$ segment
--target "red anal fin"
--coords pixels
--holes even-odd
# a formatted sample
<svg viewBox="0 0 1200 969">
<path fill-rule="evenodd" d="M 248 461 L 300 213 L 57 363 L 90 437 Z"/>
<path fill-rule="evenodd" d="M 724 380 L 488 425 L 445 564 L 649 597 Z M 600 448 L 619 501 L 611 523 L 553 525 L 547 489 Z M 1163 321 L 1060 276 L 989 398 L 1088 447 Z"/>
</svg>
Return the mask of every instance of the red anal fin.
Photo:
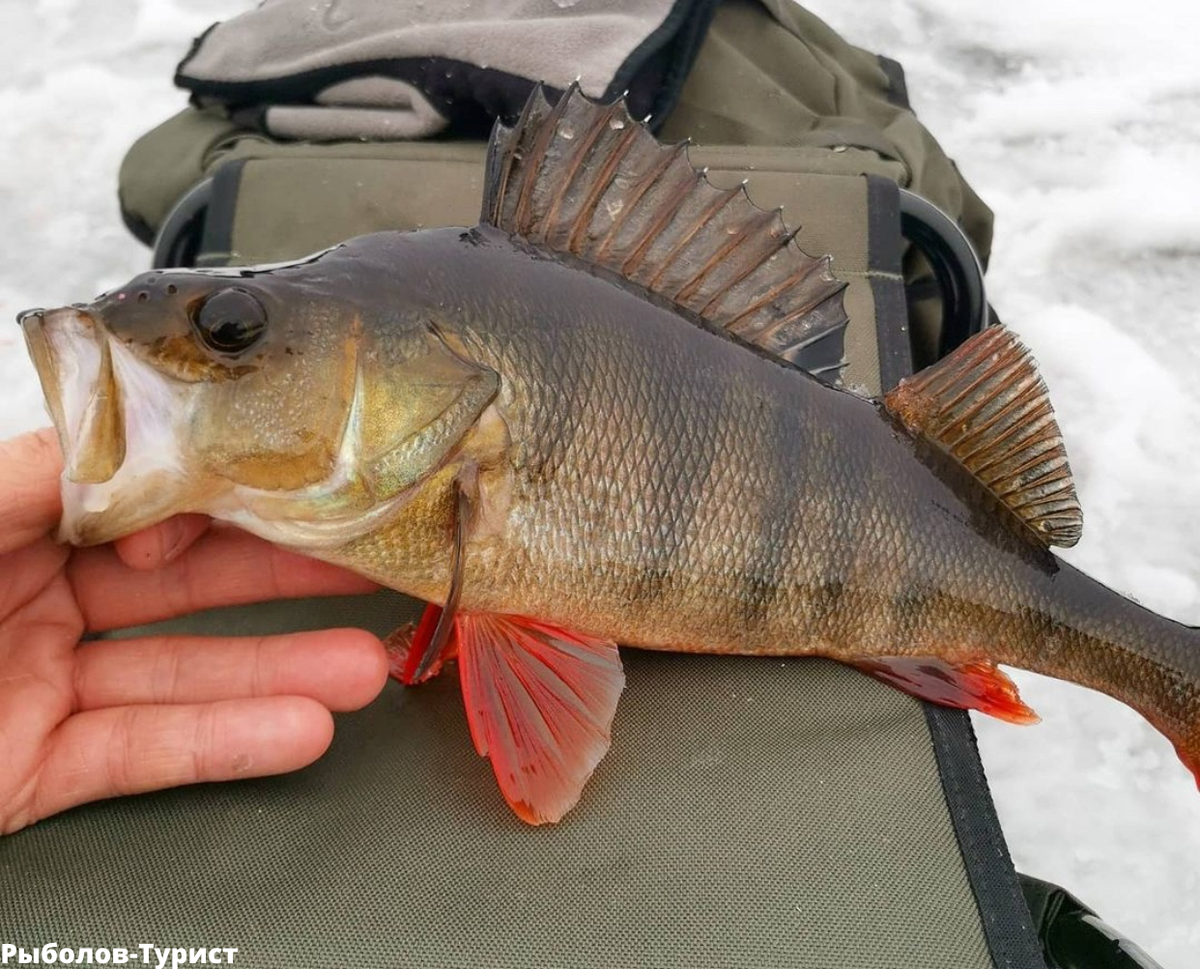
<svg viewBox="0 0 1200 969">
<path fill-rule="evenodd" d="M 472 738 L 479 753 L 489 757 L 503 795 L 520 819 L 532 824 L 558 821 L 579 799 L 582 788 L 609 747 L 611 723 L 625 680 L 616 644 L 516 616 L 459 614 L 456 619 L 460 678 Z"/>
<path fill-rule="evenodd" d="M 1016 684 L 992 662 L 985 660 L 955 664 L 936 657 L 874 657 L 848 661 L 856 668 L 920 699 L 950 707 L 978 710 L 1006 721 L 1019 724 L 1039 723 L 1040 717 L 1021 700 Z"/>
<path fill-rule="evenodd" d="M 435 646 L 434 639 L 443 611 L 442 607 L 432 603 L 427 605 L 418 624 L 409 623 L 397 629 L 386 638 L 385 646 L 390 658 L 390 676 L 408 687 L 426 681 L 439 673 L 444 663 L 454 658 L 457 650 L 457 640 L 452 633 L 433 657 L 426 656 Z"/>
</svg>

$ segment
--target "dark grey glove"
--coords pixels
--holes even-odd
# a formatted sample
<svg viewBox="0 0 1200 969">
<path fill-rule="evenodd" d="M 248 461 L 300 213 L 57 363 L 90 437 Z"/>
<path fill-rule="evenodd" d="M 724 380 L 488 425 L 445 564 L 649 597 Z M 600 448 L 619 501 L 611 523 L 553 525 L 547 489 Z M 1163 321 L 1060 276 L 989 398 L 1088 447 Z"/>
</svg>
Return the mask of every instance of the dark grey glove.
<svg viewBox="0 0 1200 969">
<path fill-rule="evenodd" d="M 583 91 L 594 98 L 616 97 L 627 90 L 634 114 L 666 118 L 712 18 L 714 0 L 268 0 L 258 8 L 208 29 L 177 68 L 176 83 L 192 92 L 195 103 L 224 105 L 238 120 L 249 120 L 275 137 L 325 141 L 355 139 L 388 140 L 423 138 L 445 133 L 484 135 L 495 117 L 514 118 L 537 81 L 561 91 L 577 78 Z"/>
</svg>

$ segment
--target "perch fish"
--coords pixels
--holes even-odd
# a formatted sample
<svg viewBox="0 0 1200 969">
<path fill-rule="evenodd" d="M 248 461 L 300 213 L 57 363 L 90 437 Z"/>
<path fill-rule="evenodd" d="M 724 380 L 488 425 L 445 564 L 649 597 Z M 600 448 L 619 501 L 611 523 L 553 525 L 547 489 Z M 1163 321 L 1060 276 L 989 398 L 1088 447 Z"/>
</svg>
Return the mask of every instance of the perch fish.
<svg viewBox="0 0 1200 969">
<path fill-rule="evenodd" d="M 515 125 L 496 129 L 489 156 L 482 218 L 477 227 L 369 234 L 288 266 L 146 273 L 90 304 L 27 312 L 20 318 L 64 452 L 62 539 L 79 544 L 103 543 L 181 512 L 203 512 L 291 548 L 342 565 L 430 603 L 421 622 L 392 636 L 399 677 L 415 684 L 455 657 L 472 735 L 515 813 L 532 824 L 558 820 L 570 809 L 609 744 L 609 728 L 624 681 L 617 645 L 707 653 L 823 656 L 846 662 L 922 698 L 1025 722 L 1036 719 L 996 664 L 1008 664 L 1099 689 L 1134 707 L 1171 740 L 1193 774 L 1200 768 L 1200 636 L 1108 590 L 1048 551 L 1078 541 L 1082 519 L 1059 431 L 1030 354 L 1007 329 L 993 326 L 876 401 L 842 390 L 844 291 L 826 259 L 802 253 L 776 213 L 755 208 L 742 188 L 719 190 L 689 164 L 683 147 L 663 147 L 617 103 L 597 106 L 573 89 L 552 105 L 538 90 Z"/>
</svg>

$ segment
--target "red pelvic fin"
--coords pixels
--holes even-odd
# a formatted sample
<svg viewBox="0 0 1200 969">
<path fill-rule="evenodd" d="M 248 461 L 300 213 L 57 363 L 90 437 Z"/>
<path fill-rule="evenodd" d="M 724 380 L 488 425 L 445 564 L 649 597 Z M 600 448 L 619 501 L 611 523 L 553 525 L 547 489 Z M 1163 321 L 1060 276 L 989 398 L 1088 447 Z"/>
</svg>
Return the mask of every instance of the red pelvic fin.
<svg viewBox="0 0 1200 969">
<path fill-rule="evenodd" d="M 418 673 L 427 652 L 434 647 L 434 636 L 443 611 L 442 607 L 431 603 L 426 606 L 419 623 L 409 623 L 400 627 L 387 637 L 385 645 L 390 657 L 390 676 L 405 685 L 414 685 L 431 678 L 439 673 L 444 663 L 454 658 L 457 651 L 457 641 L 453 631 L 438 651 L 438 655 L 431 657 L 424 673 Z"/>
<path fill-rule="evenodd" d="M 517 616 L 459 614 L 456 619 L 461 685 L 472 737 L 479 754 L 489 757 L 503 795 L 519 817 L 532 824 L 558 821 L 578 801 L 582 788 L 609 747 L 610 725 L 625 681 L 616 643 L 584 636 Z"/>
<path fill-rule="evenodd" d="M 404 684 L 403 672 L 408 660 L 417 628 L 417 623 L 409 622 L 393 630 L 383 641 L 385 649 L 389 657 L 389 677 Z"/>
<path fill-rule="evenodd" d="M 985 660 L 955 664 L 940 658 L 928 657 L 874 657 L 848 661 L 858 669 L 920 699 L 950 707 L 978 710 L 1006 721 L 1019 724 L 1031 724 L 1040 721 L 1038 715 L 1021 700 L 1016 684 L 993 662 Z"/>
</svg>

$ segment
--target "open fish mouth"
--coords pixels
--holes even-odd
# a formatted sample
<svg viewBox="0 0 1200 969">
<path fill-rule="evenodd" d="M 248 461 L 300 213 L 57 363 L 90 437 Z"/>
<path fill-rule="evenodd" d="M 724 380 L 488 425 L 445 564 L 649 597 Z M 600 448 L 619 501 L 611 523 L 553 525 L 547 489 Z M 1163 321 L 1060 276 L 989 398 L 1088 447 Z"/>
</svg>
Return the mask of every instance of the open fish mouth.
<svg viewBox="0 0 1200 969">
<path fill-rule="evenodd" d="M 19 318 L 63 452 L 65 479 L 81 484 L 98 484 L 112 479 L 125 460 L 126 442 L 122 397 L 114 371 L 110 340 L 89 313 L 73 307 L 47 311 L 30 311 Z"/>
<path fill-rule="evenodd" d="M 58 539 L 80 545 L 101 543 L 163 519 L 184 508 L 180 482 L 184 476 L 173 422 L 186 412 L 187 391 L 144 364 L 84 308 L 26 311 L 19 319 L 63 453 L 63 514 Z"/>
</svg>

